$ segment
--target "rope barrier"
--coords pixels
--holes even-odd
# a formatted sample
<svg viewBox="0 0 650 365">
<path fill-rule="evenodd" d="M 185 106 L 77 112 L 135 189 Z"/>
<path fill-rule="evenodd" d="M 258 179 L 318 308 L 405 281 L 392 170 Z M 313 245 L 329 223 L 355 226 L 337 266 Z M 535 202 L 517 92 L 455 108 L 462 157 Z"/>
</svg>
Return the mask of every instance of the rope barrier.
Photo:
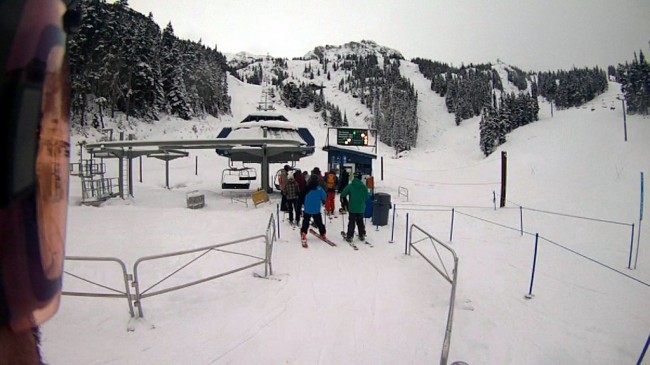
<svg viewBox="0 0 650 365">
<path fill-rule="evenodd" d="M 526 210 L 555 215 L 563 216 L 573 218 L 593 221 L 612 224 L 623 225 L 631 227 L 633 224 L 597 218 L 586 217 L 564 213 L 550 211 L 534 208 L 528 208 L 520 204 L 513 201 L 507 199 L 507 201 L 513 204 Z M 509 207 L 504 207 L 507 208 Z"/>
<path fill-rule="evenodd" d="M 481 221 L 524 234 L 534 236 L 537 234 L 526 231 L 521 228 L 516 228 L 482 218 L 456 210 L 459 206 L 432 205 L 411 203 L 404 203 L 399 205 L 402 206 L 402 210 L 415 211 L 454 211 L 462 215 Z M 644 285 L 650 287 L 650 284 L 647 283 L 598 261 L 569 248 L 541 236 L 538 236 L 548 242 L 566 250 L 588 260 L 613 271 Z M 520 207 L 507 207 L 504 209 L 523 209 L 543 213 L 588 220 L 599 222 L 629 226 L 634 226 L 631 224 L 594 218 L 584 217 L 573 215 L 553 212 L 519 206 Z M 410 208 L 410 206 L 415 207 L 438 207 L 453 208 L 451 209 L 432 209 Z M 474 208 L 488 209 L 492 210 L 492 207 L 470 207 Z M 398 208 L 396 203 L 394 206 L 395 212 Z"/>
<path fill-rule="evenodd" d="M 628 226 L 632 227 L 632 224 L 621 222 L 614 221 L 595 218 L 585 217 L 574 215 L 562 213 L 547 211 L 538 209 L 522 207 L 522 208 L 526 210 L 549 214 L 568 217 L 573 218 L 594 221 L 603 223 L 607 223 Z"/>
<path fill-rule="evenodd" d="M 414 208 L 410 208 L 408 209 L 402 209 L 400 210 L 409 211 L 421 211 L 438 212 L 448 212 L 452 210 L 450 209 L 422 209 Z"/>
<path fill-rule="evenodd" d="M 638 279 L 625 273 L 613 268 L 598 261 L 569 248 L 541 236 L 538 237 L 550 243 L 568 251 L 590 261 L 604 267 L 624 276 L 648 287 L 650 287 L 650 284 L 649 284 Z"/>
<path fill-rule="evenodd" d="M 511 227 L 482 218 L 478 217 L 456 210 L 456 213 L 463 215 L 488 223 L 499 226 L 501 227 L 519 232 L 521 232 L 520 228 L 515 228 Z M 536 235 L 534 233 L 523 231 L 523 233 L 531 235 Z"/>
<path fill-rule="evenodd" d="M 541 236 L 538 237 L 548 242 L 579 256 L 597 264 L 611 270 L 624 276 L 640 283 L 646 286 L 650 287 L 650 284 L 644 282 L 636 278 L 625 273 L 615 269 L 607 265 L 589 257 L 569 248 L 562 245 L 558 243 Z M 481 221 L 499 226 L 508 229 L 516 231 L 521 231 L 518 229 L 494 222 L 478 217 L 458 211 L 455 212 Z M 536 236 L 532 232 L 523 231 L 523 233 L 533 236 Z"/>
<path fill-rule="evenodd" d="M 434 205 L 428 204 L 406 203 L 400 203 L 399 206 L 406 206 L 427 207 L 437 207 L 450 208 L 447 210 L 451 210 L 453 208 L 463 208 L 482 209 L 488 209 L 492 210 L 494 208 L 490 206 L 472 206 L 450 205 Z"/>
</svg>

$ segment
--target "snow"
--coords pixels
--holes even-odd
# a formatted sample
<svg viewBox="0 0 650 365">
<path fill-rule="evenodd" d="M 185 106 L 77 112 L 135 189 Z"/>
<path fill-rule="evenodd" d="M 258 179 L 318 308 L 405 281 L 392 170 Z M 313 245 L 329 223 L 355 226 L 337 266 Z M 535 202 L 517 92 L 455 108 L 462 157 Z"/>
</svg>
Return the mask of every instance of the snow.
<svg viewBox="0 0 650 365">
<path fill-rule="evenodd" d="M 280 221 L 280 237 L 274 242 L 272 281 L 253 277 L 253 273 L 264 275 L 262 266 L 143 300 L 144 319 L 130 321 L 126 300 L 64 296 L 58 314 L 42 326 L 44 360 L 57 364 L 419 364 L 439 363 L 445 331 L 451 286 L 417 254 L 405 255 L 406 219 L 454 249 L 460 259 L 449 359 L 474 364 L 636 364 L 650 329 L 650 253 L 648 223 L 641 227 L 637 269 L 627 269 L 631 234 L 629 224 L 635 223 L 634 248 L 639 228 L 640 172 L 650 172 L 650 123 L 640 116 L 627 117 L 628 142 L 624 142 L 621 109 L 600 108 L 600 102 L 614 100 L 619 86 L 611 82 L 609 91 L 583 108 L 550 112 L 550 104 L 542 102 L 539 121 L 508 134 L 508 142 L 486 159 L 478 147 L 478 117 L 457 126 L 413 63 L 403 61 L 401 70 L 413 82 L 419 94 L 420 131 L 417 149 L 398 155 L 379 142 L 378 159 L 374 164 L 376 191 L 389 194 L 397 206 L 394 235 L 390 225 L 379 227 L 367 227 L 372 248 L 359 243 L 355 252 L 337 234 L 347 224 L 342 216 L 327 222 L 328 236 L 340 245 L 333 248 L 309 235 L 309 249 L 300 248 L 299 233 Z M 170 161 L 170 189 L 165 188 L 164 161 L 143 158 L 143 183 L 135 175 L 134 199 L 112 199 L 98 207 L 82 206 L 80 179 L 71 176 L 67 255 L 113 257 L 123 260 L 130 275 L 138 258 L 209 246 L 264 234 L 271 217 L 276 213 L 279 196 L 271 193 L 271 202 L 254 207 L 233 199 L 220 189 L 221 172 L 229 163 L 211 150 L 191 150 L 189 158 Z M 213 139 L 221 128 L 253 111 L 262 89 L 230 79 L 229 89 L 233 99 L 233 116 L 187 121 L 168 118 L 154 125 L 142 123 L 129 126 L 138 139 Z M 251 258 L 212 251 L 153 290 L 204 278 L 250 262 Z M 67 260 L 66 271 L 123 290 L 120 268 L 112 263 L 83 263 Z M 324 81 L 326 99 L 338 103 L 354 127 L 366 127 L 364 106 L 335 87 L 343 72 L 332 73 L 332 82 Z M 142 262 L 139 285 L 145 289 L 197 256 Z M 319 145 L 325 142 L 328 130 L 312 109 L 292 110 L 277 104 L 278 111 L 299 126 L 309 128 Z M 502 150 L 508 153 L 507 208 L 494 209 L 493 192 L 498 200 Z M 315 154 L 298 162 L 299 169 L 326 168 L 326 153 L 317 147 Z M 262 238 L 223 249 L 263 256 Z M 77 131 L 73 137 L 72 162 L 76 162 L 79 140 L 95 141 L 100 135 L 91 131 Z M 530 283 L 536 232 L 540 237 L 532 299 L 525 299 Z M 205 194 L 205 208 L 187 209 L 187 193 Z M 66 274 L 63 290 L 89 290 L 89 285 Z M 427 240 L 417 244 L 435 262 L 439 261 Z M 117 176 L 117 161 L 105 160 L 111 178 Z M 290 69 L 303 70 L 304 61 L 290 61 Z M 451 207 L 455 214 L 452 241 L 450 237 Z M 450 256 L 439 249 L 448 271 Z M 524 235 L 520 234 L 520 204 L 523 215 Z M 600 221 L 580 219 L 571 216 L 595 218 Z M 272 172 L 283 166 L 275 163 Z M 381 179 L 380 157 L 384 165 Z"/>
</svg>

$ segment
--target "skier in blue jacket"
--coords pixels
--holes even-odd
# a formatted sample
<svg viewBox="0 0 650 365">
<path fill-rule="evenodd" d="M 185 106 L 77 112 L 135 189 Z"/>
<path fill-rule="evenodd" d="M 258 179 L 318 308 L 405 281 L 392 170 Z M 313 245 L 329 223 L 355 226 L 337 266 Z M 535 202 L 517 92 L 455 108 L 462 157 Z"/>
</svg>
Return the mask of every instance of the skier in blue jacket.
<svg viewBox="0 0 650 365">
<path fill-rule="evenodd" d="M 312 217 L 318 229 L 322 239 L 326 239 L 326 229 L 322 221 L 321 210 L 321 205 L 325 202 L 327 195 L 324 189 L 320 185 L 318 176 L 320 172 L 319 168 L 314 168 L 307 184 L 306 188 L 306 192 L 304 205 L 303 220 L 301 228 L 301 239 L 304 243 L 306 240 L 306 236 L 310 223 Z"/>
</svg>

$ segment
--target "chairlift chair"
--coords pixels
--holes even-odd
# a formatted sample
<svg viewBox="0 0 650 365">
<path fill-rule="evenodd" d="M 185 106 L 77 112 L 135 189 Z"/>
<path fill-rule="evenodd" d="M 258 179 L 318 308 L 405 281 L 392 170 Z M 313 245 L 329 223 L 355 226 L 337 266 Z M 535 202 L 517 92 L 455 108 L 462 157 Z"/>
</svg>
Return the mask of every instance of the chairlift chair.
<svg viewBox="0 0 650 365">
<path fill-rule="evenodd" d="M 239 168 L 235 167 L 230 167 L 222 170 L 222 181 L 221 183 L 222 189 L 239 190 L 246 189 L 250 189 L 250 182 L 257 179 L 257 174 L 255 168 L 251 167 L 243 167 Z"/>
</svg>

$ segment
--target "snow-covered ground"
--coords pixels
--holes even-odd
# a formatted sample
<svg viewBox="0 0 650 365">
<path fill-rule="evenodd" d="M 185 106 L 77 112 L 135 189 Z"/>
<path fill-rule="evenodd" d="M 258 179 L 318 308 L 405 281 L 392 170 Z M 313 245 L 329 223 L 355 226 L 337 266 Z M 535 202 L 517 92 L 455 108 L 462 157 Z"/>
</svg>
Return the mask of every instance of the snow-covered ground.
<svg viewBox="0 0 650 365">
<path fill-rule="evenodd" d="M 337 235 L 346 222 L 341 216 L 328 223 L 328 236 L 341 244 L 333 248 L 310 236 L 308 249 L 300 248 L 298 232 L 282 221 L 273 252 L 273 280 L 254 278 L 253 273 L 264 274 L 260 267 L 143 300 L 144 320 L 130 321 L 126 300 L 64 296 L 58 314 L 43 326 L 43 354 L 53 364 L 439 364 L 445 330 L 451 286 L 418 255 L 405 256 L 406 219 L 451 246 L 459 256 L 458 282 L 449 360 L 472 364 L 635 364 L 650 332 L 650 223 L 643 225 L 636 271 L 627 269 L 632 223 L 636 248 L 640 208 L 640 172 L 650 172 L 650 124 L 647 118 L 627 116 L 628 142 L 624 142 L 621 108 L 609 109 L 619 88 L 616 84 L 584 108 L 556 111 L 551 119 L 549 105 L 541 102 L 540 121 L 508 134 L 508 142 L 486 159 L 479 150 L 478 117 L 457 126 L 444 108 L 444 100 L 434 94 L 413 63 L 403 62 L 401 71 L 411 79 L 420 94 L 418 147 L 396 159 L 392 150 L 380 143 L 378 154 L 384 163 L 382 180 L 379 159 L 374 164 L 376 191 L 390 194 L 397 205 L 393 244 L 391 225 L 368 228 L 368 239 L 375 245 L 354 251 Z M 255 208 L 221 195 L 220 180 L 228 161 L 211 151 L 192 150 L 189 157 L 170 162 L 171 189 L 165 189 L 164 161 L 143 159 L 143 183 L 135 179 L 135 199 L 113 199 L 98 207 L 82 206 L 79 178 L 71 177 L 67 255 L 115 257 L 125 262 L 129 274 L 140 257 L 197 248 L 263 234 L 280 198 L 272 193 L 271 201 Z M 255 109 L 262 89 L 230 78 L 233 117 L 187 121 L 168 118 L 155 125 L 137 124 L 132 131 L 141 139 L 209 138 Z M 213 275 L 245 261 L 246 257 L 210 252 L 171 278 L 173 285 Z M 118 265 L 66 261 L 66 271 L 122 289 Z M 364 126 L 365 107 L 336 89 L 341 73 L 333 74 L 325 98 L 339 105 L 353 125 Z M 140 266 L 141 287 L 147 288 L 186 263 L 190 259 L 170 259 Z M 300 126 L 309 127 L 320 146 L 327 134 L 319 115 L 310 110 L 288 110 L 278 104 L 278 111 Z M 493 192 L 499 196 L 502 151 L 508 151 L 508 208 L 493 209 Z M 326 153 L 318 148 L 314 155 L 298 162 L 301 169 L 326 166 Z M 196 210 L 186 209 L 186 193 L 196 190 L 205 194 L 206 207 Z M 536 232 L 540 235 L 533 299 L 524 299 L 529 290 Z M 260 239 L 228 249 L 259 255 L 264 252 Z M 63 288 L 68 291 L 88 289 L 88 284 L 66 274 Z M 95 133 L 77 133 L 72 142 L 95 139 Z M 106 160 L 111 178 L 117 176 L 117 161 Z M 429 242 L 417 244 L 438 262 Z M 304 67 L 303 61 L 289 61 L 298 75 Z M 450 238 L 451 207 L 455 213 L 452 242 Z M 580 219 L 569 216 L 592 217 L 600 221 Z M 448 269 L 451 261 L 440 251 Z M 518 232 L 522 221 L 525 233 Z"/>
</svg>

